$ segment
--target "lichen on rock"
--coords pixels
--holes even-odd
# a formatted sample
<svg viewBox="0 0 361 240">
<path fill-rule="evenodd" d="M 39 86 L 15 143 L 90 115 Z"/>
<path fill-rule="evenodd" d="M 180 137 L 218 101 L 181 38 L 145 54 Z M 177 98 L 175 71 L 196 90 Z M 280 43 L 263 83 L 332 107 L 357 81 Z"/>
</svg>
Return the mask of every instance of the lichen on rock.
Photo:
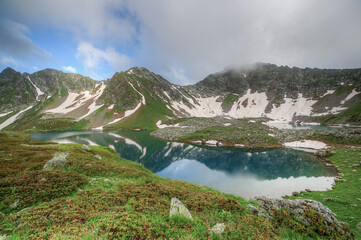
<svg viewBox="0 0 361 240">
<path fill-rule="evenodd" d="M 170 213 L 170 217 L 174 216 L 175 215 L 180 215 L 185 217 L 191 220 L 193 220 L 193 216 L 192 218 L 191 214 L 188 209 L 184 206 L 182 202 L 176 198 L 172 198 L 171 200 Z"/>
<path fill-rule="evenodd" d="M 66 157 L 70 154 L 65 152 L 64 152 L 62 153 L 55 153 L 53 158 L 47 162 L 46 163 L 43 168 L 43 169 L 47 171 L 56 170 L 64 166 L 65 166 L 66 162 Z"/>
</svg>

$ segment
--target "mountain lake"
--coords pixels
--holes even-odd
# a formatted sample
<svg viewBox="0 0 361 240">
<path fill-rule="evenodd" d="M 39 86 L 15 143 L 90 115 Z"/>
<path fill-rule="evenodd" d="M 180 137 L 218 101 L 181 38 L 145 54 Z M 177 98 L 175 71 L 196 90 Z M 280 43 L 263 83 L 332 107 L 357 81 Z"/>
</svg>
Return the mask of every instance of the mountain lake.
<svg viewBox="0 0 361 240">
<path fill-rule="evenodd" d="M 164 141 L 151 137 L 149 131 L 68 131 L 66 132 L 52 132 L 32 134 L 31 139 L 35 142 L 75 143 L 80 144 L 107 146 L 118 152 L 122 158 L 138 162 L 153 172 L 163 177 L 182 180 L 196 184 L 208 186 L 223 192 L 238 195 L 248 199 L 256 196 L 279 197 L 308 189 L 314 191 L 331 189 L 335 177 L 337 173 L 333 167 L 327 167 L 325 163 L 319 160 L 312 154 L 291 149 L 273 149 L 261 150 L 234 148 L 216 147 Z"/>
</svg>

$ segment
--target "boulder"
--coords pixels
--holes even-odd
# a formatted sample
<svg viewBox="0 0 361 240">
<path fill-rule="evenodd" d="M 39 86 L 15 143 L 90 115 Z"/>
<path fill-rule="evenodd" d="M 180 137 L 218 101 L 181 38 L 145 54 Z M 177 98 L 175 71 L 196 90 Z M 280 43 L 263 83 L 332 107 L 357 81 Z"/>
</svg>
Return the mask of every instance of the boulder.
<svg viewBox="0 0 361 240">
<path fill-rule="evenodd" d="M 210 230 L 211 235 L 212 233 L 215 234 L 220 234 L 220 235 L 224 232 L 225 228 L 225 224 L 223 223 L 217 223 L 217 224 L 213 226 Z"/>
<path fill-rule="evenodd" d="M 322 227 L 335 231 L 342 235 L 349 234 L 346 230 L 344 224 L 338 221 L 332 211 L 321 203 L 313 200 L 305 199 L 288 200 L 284 199 L 275 199 L 263 197 L 255 198 L 259 201 L 258 209 L 259 211 L 258 216 L 264 217 L 271 220 L 274 216 L 275 212 L 280 211 L 281 209 L 285 210 L 298 221 L 306 226 L 310 226 L 314 220 L 306 214 L 310 209 L 316 212 L 319 216 L 324 218 L 323 225 Z"/>
<path fill-rule="evenodd" d="M 91 151 L 92 149 L 88 146 L 84 144 L 83 143 L 82 148 L 83 150 L 87 151 Z"/>
<path fill-rule="evenodd" d="M 18 214 L 21 213 L 28 211 L 32 209 L 32 207 L 29 207 L 25 208 L 19 211 Z"/>
<path fill-rule="evenodd" d="M 18 199 L 17 199 L 8 207 L 13 208 L 17 208 L 19 205 L 20 200 Z"/>
<path fill-rule="evenodd" d="M 47 171 L 56 170 L 64 166 L 65 166 L 66 162 L 66 157 L 70 154 L 68 153 L 65 152 L 61 153 L 55 153 L 53 158 L 46 163 L 43 168 L 43 169 Z"/>
<path fill-rule="evenodd" d="M 176 198 L 172 198 L 171 200 L 170 213 L 170 217 L 174 216 L 175 215 L 180 215 L 185 217 L 191 220 L 193 220 L 192 216 L 191 215 L 187 208 L 183 205 L 183 203 Z"/>
<path fill-rule="evenodd" d="M 94 157 L 100 160 L 102 159 L 101 156 L 97 155 L 94 156 Z"/>
<path fill-rule="evenodd" d="M 317 151 L 316 151 L 315 155 L 319 156 L 320 157 L 329 157 L 331 155 L 331 151 L 327 149 L 322 149 Z"/>
<path fill-rule="evenodd" d="M 360 231 L 361 231 L 361 222 L 359 222 L 356 226 L 357 230 Z"/>
<path fill-rule="evenodd" d="M 257 208 L 250 204 L 248 204 L 247 208 L 251 214 L 256 215 L 257 215 L 259 211 L 258 210 Z"/>
</svg>

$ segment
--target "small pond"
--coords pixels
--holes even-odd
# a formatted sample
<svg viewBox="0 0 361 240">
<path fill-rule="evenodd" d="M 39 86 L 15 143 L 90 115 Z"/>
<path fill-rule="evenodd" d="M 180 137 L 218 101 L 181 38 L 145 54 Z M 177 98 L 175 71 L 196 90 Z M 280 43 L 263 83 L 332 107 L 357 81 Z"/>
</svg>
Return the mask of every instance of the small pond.
<svg viewBox="0 0 361 240">
<path fill-rule="evenodd" d="M 56 132 L 33 134 L 32 141 L 42 142 L 47 141 L 62 143 L 74 143 L 107 146 L 117 151 L 121 157 L 141 163 L 147 168 L 157 174 L 167 178 L 184 180 L 189 182 L 212 187 L 221 191 L 241 196 L 247 199 L 257 196 L 280 197 L 284 195 L 290 195 L 295 191 L 301 191 L 306 189 L 315 190 L 326 190 L 331 188 L 336 174 L 335 169 L 326 167 L 324 163 L 319 161 L 311 154 L 305 152 L 289 149 L 256 150 L 229 148 L 211 147 L 164 141 L 151 137 L 149 132 L 145 131 L 71 131 L 67 132 Z"/>
</svg>

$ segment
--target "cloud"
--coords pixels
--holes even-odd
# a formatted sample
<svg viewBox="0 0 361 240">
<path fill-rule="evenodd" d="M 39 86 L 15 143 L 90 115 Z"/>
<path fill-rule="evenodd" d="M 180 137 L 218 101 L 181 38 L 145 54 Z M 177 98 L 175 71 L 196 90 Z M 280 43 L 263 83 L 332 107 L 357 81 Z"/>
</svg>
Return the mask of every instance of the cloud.
<svg viewBox="0 0 361 240">
<path fill-rule="evenodd" d="M 79 0 L 75 1 L 71 0 L 54 1 L 42 0 L 19 0 L 15 1 L 11 0 L 2 0 L 0 4 L 0 9 L 6 9 L 5 14 L 9 15 L 24 22 L 28 22 L 46 27 L 61 29 L 72 33 L 77 40 L 86 39 L 99 43 L 106 41 L 110 44 L 116 42 L 118 43 L 130 41 L 136 32 L 136 28 L 132 23 L 132 16 L 127 15 L 123 0 Z"/>
<path fill-rule="evenodd" d="M 7 66 L 18 67 L 19 63 L 12 57 L 4 56 L 0 56 L 0 63 L 5 66 Z"/>
<path fill-rule="evenodd" d="M 173 68 L 184 69 L 180 78 L 173 74 L 172 80 L 183 84 L 186 77 L 191 82 L 199 81 L 209 73 L 222 70 L 229 65 L 243 65 L 261 61 L 291 66 L 332 68 L 361 67 L 361 2 L 357 0 L 318 0 L 297 0 L 293 1 L 285 0 L 249 0 L 239 1 L 197 0 L 169 1 L 157 0 L 153 1 L 139 0 L 129 2 L 129 8 L 138 19 L 140 23 L 139 38 L 144 64 L 157 71 L 172 75 Z"/>
<path fill-rule="evenodd" d="M 114 48 L 108 48 L 104 50 L 99 49 L 94 47 L 91 43 L 85 42 L 79 42 L 77 49 L 76 57 L 82 60 L 83 64 L 86 68 L 96 68 L 100 66 L 104 61 L 112 66 L 113 69 L 120 70 L 125 68 L 130 67 L 131 59 L 125 55 L 120 54 L 116 52 Z"/>
<path fill-rule="evenodd" d="M 71 66 L 63 66 L 62 69 L 68 72 L 75 73 L 77 72 L 76 68 Z"/>
<path fill-rule="evenodd" d="M 69 34 L 79 43 L 76 55 L 87 68 L 98 67 L 106 62 L 116 70 L 124 69 L 131 63 L 138 66 L 144 66 L 176 83 L 183 84 L 193 83 L 202 79 L 207 75 L 224 69 L 228 66 L 248 65 L 259 61 L 291 66 L 329 68 L 350 68 L 361 67 L 361 2 L 357 0 L 272 0 L 229 0 L 225 1 L 213 0 L 184 0 L 180 1 L 170 0 L 69 0 L 57 1 L 35 0 L 1 0 L 0 5 L 0 14 L 31 26 L 35 25 L 43 29 L 57 29 Z M 0 44 L 0 48 L 8 49 L 8 54 L 16 58 L 22 54 L 44 56 L 44 52 L 27 37 L 29 30 L 25 25 L 13 23 L 13 28 L 5 27 L 6 33 L 2 33 L 4 22 L 0 21 L 0 37 L 5 44 Z M 118 53 L 120 48 L 126 55 Z M 13 44 L 15 42 L 24 44 Z"/>
<path fill-rule="evenodd" d="M 7 20 L 0 17 L 0 51 L 7 54 L 19 59 L 30 59 L 43 61 L 47 61 L 51 59 L 51 55 L 42 49 L 38 46 L 29 38 L 25 35 L 31 33 L 28 27 L 22 24 L 12 21 Z"/>
</svg>

